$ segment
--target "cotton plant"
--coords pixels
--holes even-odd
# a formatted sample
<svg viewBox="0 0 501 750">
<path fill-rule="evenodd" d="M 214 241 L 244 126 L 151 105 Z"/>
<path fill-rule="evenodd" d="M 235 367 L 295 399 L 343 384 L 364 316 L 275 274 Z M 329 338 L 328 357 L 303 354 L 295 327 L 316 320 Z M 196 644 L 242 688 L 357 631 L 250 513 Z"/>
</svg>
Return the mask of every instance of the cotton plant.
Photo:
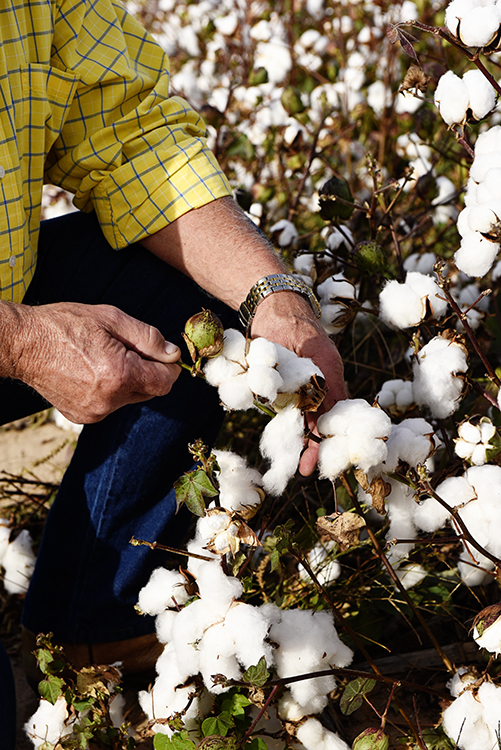
<svg viewBox="0 0 501 750">
<path fill-rule="evenodd" d="M 445 24 L 450 33 L 455 36 L 465 45 L 469 47 L 482 48 L 488 47 L 496 40 L 501 22 L 501 10 L 496 0 L 453 0 L 447 6 L 445 14 Z"/>
<path fill-rule="evenodd" d="M 493 87 L 480 70 L 468 70 L 460 79 L 453 71 L 449 70 L 441 77 L 435 90 L 434 101 L 443 119 L 449 126 L 460 123 L 464 123 L 469 116 L 477 120 L 482 120 L 494 109 L 496 101 L 496 93 Z"/>
<path fill-rule="evenodd" d="M 455 508 L 474 540 L 487 552 L 496 557 L 501 557 L 501 541 L 497 532 L 498 525 L 501 521 L 501 468 L 496 465 L 487 464 L 480 466 L 471 466 L 463 475 L 447 478 L 437 486 L 435 492 L 451 508 Z M 490 571 L 495 567 L 491 560 L 462 537 L 462 551 L 459 559 L 458 570 L 462 580 L 470 586 L 480 585 L 491 579 Z M 450 511 L 432 497 L 428 497 L 415 509 L 414 522 L 420 530 L 431 533 L 450 523 L 457 534 L 461 533 Z"/>
</svg>

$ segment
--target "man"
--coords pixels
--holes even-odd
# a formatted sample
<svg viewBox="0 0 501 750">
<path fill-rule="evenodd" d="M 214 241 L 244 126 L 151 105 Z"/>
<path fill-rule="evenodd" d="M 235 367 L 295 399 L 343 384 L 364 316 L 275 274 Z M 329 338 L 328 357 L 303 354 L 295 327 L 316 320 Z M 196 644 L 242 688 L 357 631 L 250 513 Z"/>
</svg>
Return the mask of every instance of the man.
<svg viewBox="0 0 501 750">
<path fill-rule="evenodd" d="M 206 145 L 203 122 L 180 97 L 168 97 L 167 61 L 161 49 L 115 0 L 33 0 L 0 11 L 0 131 L 0 230 L 3 236 L 0 251 L 0 418 L 3 423 L 53 404 L 69 419 L 86 425 L 50 513 L 36 568 L 26 599 L 24 621 L 28 633 L 52 632 L 76 664 L 123 659 L 125 672 L 150 667 L 156 657 L 152 619 L 139 617 L 132 608 L 140 588 L 160 561 L 150 549 L 128 545 L 131 536 L 179 544 L 172 482 L 191 466 L 187 443 L 199 437 L 211 444 L 221 423 L 216 391 L 197 379 L 179 373 L 180 333 L 188 316 L 208 306 L 228 325 L 236 325 L 234 314 L 258 280 L 285 270 L 267 242 L 233 202 L 230 187 Z M 250 335 L 267 337 L 315 360 L 329 384 L 328 406 L 345 397 L 341 362 L 336 349 L 321 329 L 304 294 L 280 290 L 258 300 Z M 79 212 L 39 224 L 42 182 L 47 181 L 73 191 Z M 300 471 L 311 474 L 316 458 L 314 443 L 303 454 Z"/>
</svg>

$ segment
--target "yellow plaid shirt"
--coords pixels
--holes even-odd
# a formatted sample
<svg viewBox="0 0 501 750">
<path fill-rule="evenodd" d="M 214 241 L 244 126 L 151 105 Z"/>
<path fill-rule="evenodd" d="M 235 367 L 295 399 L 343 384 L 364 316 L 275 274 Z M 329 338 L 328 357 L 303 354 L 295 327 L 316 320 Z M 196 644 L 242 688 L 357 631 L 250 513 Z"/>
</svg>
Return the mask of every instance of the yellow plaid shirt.
<svg viewBox="0 0 501 750">
<path fill-rule="evenodd" d="M 125 10 L 121 4 L 112 0 L 7 0 L 0 4 L 0 298 L 21 302 L 35 269 L 43 182 L 60 186 L 73 193 L 76 207 L 87 212 L 95 210 L 108 242 L 117 249 L 154 233 L 184 213 L 232 192 L 206 142 L 204 121 L 180 97 L 168 97 L 168 62 L 161 48 Z"/>
</svg>

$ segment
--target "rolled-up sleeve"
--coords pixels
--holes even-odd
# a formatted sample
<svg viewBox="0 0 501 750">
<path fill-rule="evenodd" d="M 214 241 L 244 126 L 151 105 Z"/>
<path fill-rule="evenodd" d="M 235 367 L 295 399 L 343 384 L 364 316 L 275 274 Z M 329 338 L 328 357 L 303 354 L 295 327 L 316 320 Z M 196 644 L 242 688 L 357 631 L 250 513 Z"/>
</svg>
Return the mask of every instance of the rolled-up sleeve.
<svg viewBox="0 0 501 750">
<path fill-rule="evenodd" d="M 232 193 L 231 188 L 207 144 L 205 124 L 198 114 L 180 97 L 170 97 L 168 60 L 162 49 L 124 9 L 121 5 L 110 0 L 69 0 L 61 3 L 55 23 L 52 63 L 78 76 L 76 92 L 60 135 L 52 147 L 47 163 L 46 180 L 74 193 L 76 207 L 85 211 L 95 210 L 107 239 L 113 247 L 120 248 L 154 233 L 186 212 Z"/>
</svg>

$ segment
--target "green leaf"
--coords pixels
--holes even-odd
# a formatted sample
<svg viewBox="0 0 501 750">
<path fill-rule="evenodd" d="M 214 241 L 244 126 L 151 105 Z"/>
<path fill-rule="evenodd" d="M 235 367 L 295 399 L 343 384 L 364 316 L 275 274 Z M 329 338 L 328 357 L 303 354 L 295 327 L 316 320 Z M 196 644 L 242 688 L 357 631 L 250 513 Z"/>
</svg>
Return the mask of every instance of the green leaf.
<svg viewBox="0 0 501 750">
<path fill-rule="evenodd" d="M 186 473 L 175 482 L 174 486 L 178 509 L 184 502 L 190 511 L 198 516 L 204 516 L 205 512 L 205 506 L 204 497 L 213 497 L 218 494 L 213 484 L 202 469 L 196 469 L 196 470 Z"/>
<path fill-rule="evenodd" d="M 227 150 L 227 156 L 231 158 L 239 157 L 244 161 L 249 162 L 253 160 L 255 155 L 255 150 L 253 145 L 245 133 L 239 133 Z"/>
<path fill-rule="evenodd" d="M 270 674 L 267 669 L 266 659 L 262 655 L 257 665 L 249 667 L 243 675 L 242 679 L 247 682 L 256 687 L 261 687 L 268 681 Z"/>
<path fill-rule="evenodd" d="M 223 712 L 218 716 L 208 717 L 202 723 L 202 731 L 205 738 L 211 735 L 215 735 L 225 737 L 229 730 L 235 725 L 232 717 L 229 713 Z"/>
<path fill-rule="evenodd" d="M 164 734 L 155 734 L 153 739 L 153 743 L 155 750 L 170 750 L 171 746 L 171 740 Z"/>
<path fill-rule="evenodd" d="M 268 747 L 266 743 L 263 739 L 259 737 L 255 737 L 250 741 L 245 744 L 244 750 L 268 750 Z"/>
<path fill-rule="evenodd" d="M 47 674 L 49 665 L 54 661 L 52 654 L 48 649 L 38 649 L 35 653 L 36 658 L 38 662 L 39 667 L 43 674 Z"/>
<path fill-rule="evenodd" d="M 54 705 L 58 697 L 63 696 L 63 688 L 65 684 L 64 680 L 54 675 L 49 675 L 47 678 L 39 683 L 38 687 L 41 697 L 48 701 L 53 705 Z"/>
<path fill-rule="evenodd" d="M 363 696 L 369 693 L 376 686 L 376 681 L 372 679 L 358 677 L 347 685 L 341 697 L 340 703 L 340 707 L 343 714 L 349 715 L 356 711 L 363 704 Z"/>
<path fill-rule="evenodd" d="M 155 734 L 153 742 L 155 750 L 196 750 L 196 745 L 191 739 L 190 741 L 187 730 L 183 730 L 182 732 L 176 733 L 170 738 L 163 734 Z"/>
<path fill-rule="evenodd" d="M 278 550 L 274 549 L 270 554 L 270 567 L 272 573 L 280 567 L 280 554 Z"/>
<path fill-rule="evenodd" d="M 234 693 L 230 698 L 223 701 L 222 706 L 223 711 L 227 712 L 233 716 L 241 716 L 245 715 L 245 708 L 250 705 L 251 705 L 251 701 L 247 697 L 247 696 L 241 693 Z"/>
</svg>

